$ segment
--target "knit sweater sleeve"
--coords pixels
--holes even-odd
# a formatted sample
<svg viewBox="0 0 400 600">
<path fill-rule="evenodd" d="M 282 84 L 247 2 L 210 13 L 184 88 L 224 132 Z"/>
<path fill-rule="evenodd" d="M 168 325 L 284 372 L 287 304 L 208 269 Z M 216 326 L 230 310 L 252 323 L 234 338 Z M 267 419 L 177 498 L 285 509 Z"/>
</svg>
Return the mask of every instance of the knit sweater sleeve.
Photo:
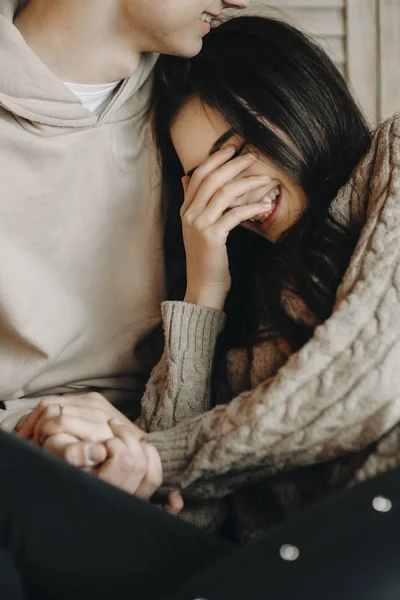
<svg viewBox="0 0 400 600">
<path fill-rule="evenodd" d="M 383 127 L 375 147 L 376 157 L 369 156 L 364 166 L 369 172 L 360 171 L 359 176 L 369 198 L 368 219 L 338 294 L 334 312 L 326 322 L 317 328 L 313 337 L 300 351 L 293 355 L 271 383 L 263 383 L 233 399 L 230 403 L 188 420 L 166 431 L 152 433 L 147 438 L 159 449 L 164 469 L 165 484 L 192 490 L 193 495 L 216 497 L 241 486 L 246 475 L 260 471 L 271 473 L 284 469 L 326 460 L 366 447 L 392 428 L 400 419 L 400 246 L 400 120 Z M 349 193 L 361 182 L 356 179 L 348 185 Z M 375 167 L 369 165 L 373 159 Z"/>
<path fill-rule="evenodd" d="M 160 431 L 169 429 L 179 423 L 208 411 L 211 407 L 210 383 L 216 340 L 225 323 L 225 316 L 223 312 L 209 308 L 182 302 L 170 302 L 163 302 L 161 309 L 165 341 L 163 356 L 153 371 L 147 385 L 142 401 L 142 414 L 138 424 L 148 432 Z"/>
<path fill-rule="evenodd" d="M 161 359 L 152 372 L 142 399 L 142 409 L 141 416 L 137 423 L 140 427 L 148 432 L 154 432 L 169 429 L 186 420 L 202 414 L 211 408 L 210 384 L 212 365 L 217 338 L 225 323 L 225 316 L 221 311 L 182 302 L 164 302 L 161 307 L 165 341 L 164 351 Z M 185 499 L 185 508 L 180 514 L 180 518 L 197 526 L 214 532 L 221 526 L 226 517 L 226 507 L 223 500 L 211 500 L 196 502 Z"/>
</svg>

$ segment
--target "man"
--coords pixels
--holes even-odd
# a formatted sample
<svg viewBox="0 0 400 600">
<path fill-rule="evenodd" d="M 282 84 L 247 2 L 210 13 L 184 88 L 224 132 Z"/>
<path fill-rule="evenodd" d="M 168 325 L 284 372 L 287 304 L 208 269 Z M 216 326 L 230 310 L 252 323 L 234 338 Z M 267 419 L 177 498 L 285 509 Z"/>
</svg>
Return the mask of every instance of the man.
<svg viewBox="0 0 400 600">
<path fill-rule="evenodd" d="M 206 12 L 217 17 L 225 7 L 243 8 L 249 0 L 84 0 L 0 0 L 0 253 L 0 428 L 10 432 L 38 402 L 38 398 L 50 394 L 74 393 L 96 390 L 134 417 L 151 364 L 134 355 L 134 347 L 159 321 L 159 309 L 163 294 L 163 270 L 156 180 L 152 172 L 151 148 L 143 118 L 150 92 L 152 68 L 159 52 L 191 56 L 198 52 L 209 26 L 202 18 Z"/>
</svg>

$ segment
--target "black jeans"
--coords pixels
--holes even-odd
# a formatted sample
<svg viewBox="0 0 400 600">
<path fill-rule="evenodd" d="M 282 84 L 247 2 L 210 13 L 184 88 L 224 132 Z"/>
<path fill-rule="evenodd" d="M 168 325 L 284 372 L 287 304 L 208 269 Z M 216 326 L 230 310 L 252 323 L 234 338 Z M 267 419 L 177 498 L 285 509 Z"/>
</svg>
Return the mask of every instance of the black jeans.
<svg viewBox="0 0 400 600">
<path fill-rule="evenodd" d="M 6 600 L 21 600 L 25 597 L 22 582 L 16 567 L 11 558 L 10 554 L 0 548 L 0 598 Z"/>
<path fill-rule="evenodd" d="M 193 527 L 82 472 L 7 434 L 0 434 L 0 581 L 8 595 L 1 595 L 1 600 L 39 599 L 192 600 L 203 598 L 210 600 L 296 600 L 398 600 L 400 595 L 400 470 L 388 473 L 344 493 L 274 528 L 266 538 L 245 548 L 238 548 Z"/>
</svg>

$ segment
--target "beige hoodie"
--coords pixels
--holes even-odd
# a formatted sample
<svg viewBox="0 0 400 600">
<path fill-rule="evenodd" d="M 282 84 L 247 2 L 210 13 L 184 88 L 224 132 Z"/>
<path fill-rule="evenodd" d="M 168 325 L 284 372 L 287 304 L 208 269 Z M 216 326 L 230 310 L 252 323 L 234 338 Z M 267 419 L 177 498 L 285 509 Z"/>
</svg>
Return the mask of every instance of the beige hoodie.
<svg viewBox="0 0 400 600">
<path fill-rule="evenodd" d="M 122 84 L 105 112 L 98 118 L 83 108 L 78 99 L 33 53 L 12 23 L 19 0 L 0 0 L 0 368 L 0 398 L 6 410 L 0 410 L 0 427 L 11 431 L 19 419 L 35 405 L 40 395 L 95 389 L 114 401 L 129 399 L 138 406 L 150 366 L 133 353 L 136 342 L 158 323 L 163 290 L 163 273 L 156 179 L 152 172 L 152 154 L 147 126 L 143 126 L 143 116 L 148 100 L 155 55 L 144 55 L 135 74 Z M 135 414 L 135 406 L 129 406 L 126 412 Z"/>
</svg>

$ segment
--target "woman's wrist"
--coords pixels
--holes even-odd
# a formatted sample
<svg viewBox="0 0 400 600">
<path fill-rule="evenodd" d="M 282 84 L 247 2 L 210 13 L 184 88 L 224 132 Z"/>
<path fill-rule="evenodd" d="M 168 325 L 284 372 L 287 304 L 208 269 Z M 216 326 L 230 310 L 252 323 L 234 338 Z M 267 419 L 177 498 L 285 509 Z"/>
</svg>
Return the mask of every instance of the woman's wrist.
<svg viewBox="0 0 400 600">
<path fill-rule="evenodd" d="M 227 293 L 218 289 L 213 289 L 191 290 L 188 287 L 184 298 L 184 302 L 218 310 L 223 310 L 225 302 L 226 297 Z"/>
</svg>

